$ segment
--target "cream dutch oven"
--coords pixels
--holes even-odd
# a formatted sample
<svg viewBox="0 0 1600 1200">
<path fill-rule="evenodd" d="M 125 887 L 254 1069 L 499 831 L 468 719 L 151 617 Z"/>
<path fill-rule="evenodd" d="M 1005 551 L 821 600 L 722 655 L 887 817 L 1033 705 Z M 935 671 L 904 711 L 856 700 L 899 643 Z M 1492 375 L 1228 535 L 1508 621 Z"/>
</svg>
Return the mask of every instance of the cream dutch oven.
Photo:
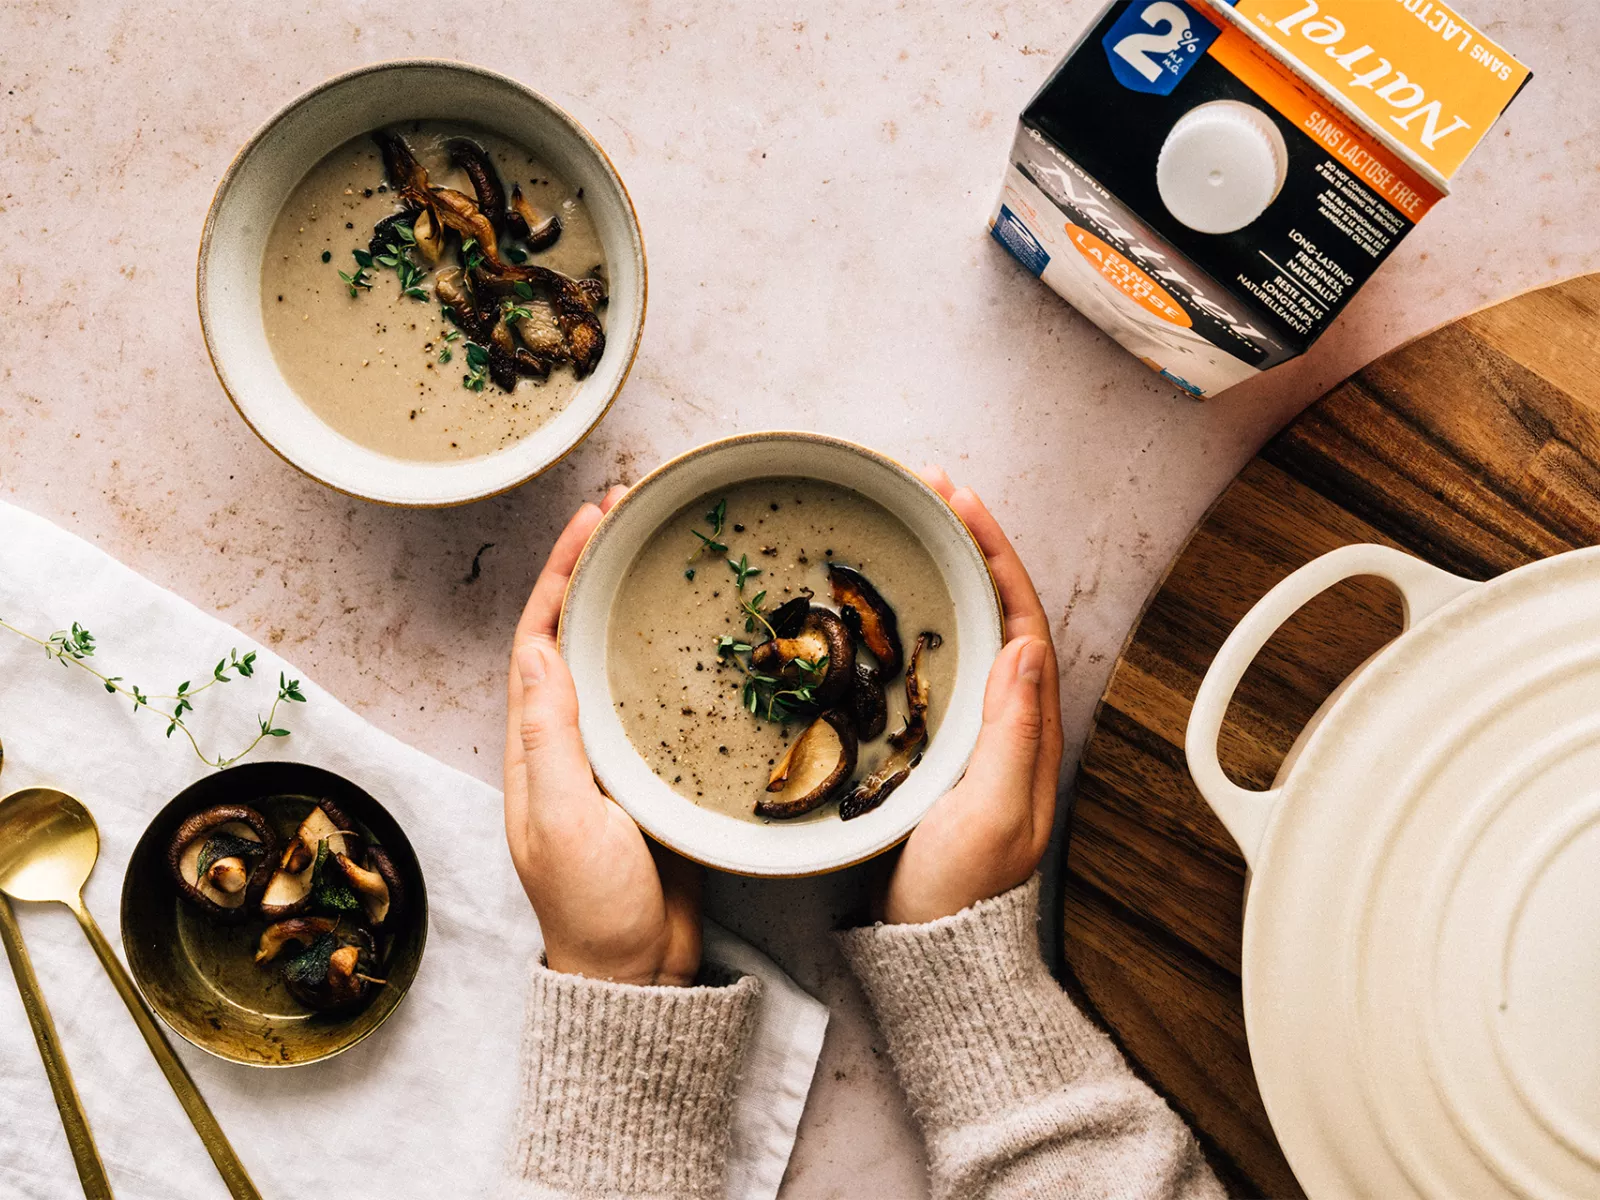
<svg viewBox="0 0 1600 1200">
<path fill-rule="evenodd" d="M 1243 942 L 1243 999 L 1252 1058 L 1268 1114 L 1294 1172 L 1313 1197 L 1600 1197 L 1600 548 L 1576 551 L 1529 565 L 1477 585 L 1384 546 L 1355 544 L 1323 555 L 1283 580 L 1250 611 L 1227 639 L 1199 689 L 1187 731 L 1186 753 L 1196 785 L 1237 841 L 1251 870 Z M 1227 704 L 1248 665 L 1276 629 L 1305 602 L 1342 579 L 1368 575 L 1390 580 L 1404 599 L 1405 631 L 1341 686 L 1301 737 L 1271 790 L 1251 791 L 1232 784 L 1217 762 L 1217 742 Z"/>
</svg>

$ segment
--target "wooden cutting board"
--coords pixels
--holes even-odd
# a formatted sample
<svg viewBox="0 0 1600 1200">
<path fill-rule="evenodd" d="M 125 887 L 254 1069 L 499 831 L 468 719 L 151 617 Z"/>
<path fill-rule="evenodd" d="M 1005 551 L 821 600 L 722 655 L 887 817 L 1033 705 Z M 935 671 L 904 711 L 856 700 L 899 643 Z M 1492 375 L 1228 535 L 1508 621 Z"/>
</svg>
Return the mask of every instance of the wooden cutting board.
<svg viewBox="0 0 1600 1200">
<path fill-rule="evenodd" d="M 1237 848 L 1190 782 L 1182 748 L 1188 713 L 1205 669 L 1236 622 L 1276 582 L 1311 559 L 1342 544 L 1371 541 L 1397 546 L 1457 574 L 1481 580 L 1548 555 L 1600 542 L 1600 280 L 1600 273 L 1537 290 L 1462 318 L 1383 356 L 1318 400 L 1253 459 L 1206 515 L 1148 602 L 1113 671 L 1080 764 L 1067 861 L 1065 955 L 1083 989 L 1136 1065 L 1195 1127 L 1213 1163 L 1234 1195 L 1302 1196 L 1269 1126 L 1254 1079 L 1245 1034 L 1239 982 L 1244 865 Z M 1265 648 L 1236 693 L 1221 742 L 1221 762 L 1240 784 L 1264 789 L 1304 723 L 1346 674 L 1399 629 L 1400 603 L 1388 585 L 1367 579 L 1346 582 L 1308 605 Z"/>
</svg>

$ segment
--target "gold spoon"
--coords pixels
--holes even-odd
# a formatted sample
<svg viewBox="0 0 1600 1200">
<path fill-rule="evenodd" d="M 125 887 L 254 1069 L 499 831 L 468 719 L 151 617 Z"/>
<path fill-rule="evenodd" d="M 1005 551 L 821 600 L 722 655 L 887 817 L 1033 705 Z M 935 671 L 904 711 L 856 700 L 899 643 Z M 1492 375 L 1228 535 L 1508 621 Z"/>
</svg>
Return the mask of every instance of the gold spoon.
<svg viewBox="0 0 1600 1200">
<path fill-rule="evenodd" d="M 113 1200 L 113 1195 L 52 1018 L 45 1000 L 9 900 L 0 895 L 0 933 L 47 1076 L 85 1195 L 88 1200 Z M 0 745 L 0 763 L 3 763 L 3 745 Z"/>
<path fill-rule="evenodd" d="M 245 1169 L 187 1071 L 159 1029 L 127 973 L 84 903 L 82 890 L 96 862 L 99 848 L 98 829 L 89 811 L 73 797 L 55 789 L 28 788 L 0 799 L 0 893 L 17 900 L 61 902 L 71 908 L 167 1079 L 190 1118 L 235 1200 L 262 1200 Z"/>
</svg>

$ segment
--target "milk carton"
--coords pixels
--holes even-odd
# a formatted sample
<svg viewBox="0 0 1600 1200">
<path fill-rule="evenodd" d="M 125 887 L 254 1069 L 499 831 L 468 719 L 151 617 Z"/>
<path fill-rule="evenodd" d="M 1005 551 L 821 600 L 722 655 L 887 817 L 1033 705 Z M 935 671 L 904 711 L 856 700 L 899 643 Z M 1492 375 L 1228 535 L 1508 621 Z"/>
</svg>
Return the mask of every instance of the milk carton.
<svg viewBox="0 0 1600 1200">
<path fill-rule="evenodd" d="M 1107 7 L 1023 112 L 990 231 L 1019 261 L 1160 375 L 1196 397 L 1211 395 L 1305 351 L 1423 215 L 1448 192 L 1450 179 L 1531 73 L 1446 5 L 1419 0 L 1136 0 Z"/>
</svg>

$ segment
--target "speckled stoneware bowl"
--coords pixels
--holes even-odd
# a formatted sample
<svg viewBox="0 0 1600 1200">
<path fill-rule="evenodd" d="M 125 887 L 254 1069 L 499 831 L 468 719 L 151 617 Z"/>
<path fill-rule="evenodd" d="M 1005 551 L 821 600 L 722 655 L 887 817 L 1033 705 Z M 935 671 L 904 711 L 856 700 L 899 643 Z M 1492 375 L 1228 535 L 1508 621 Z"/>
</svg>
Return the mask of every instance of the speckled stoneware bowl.
<svg viewBox="0 0 1600 1200">
<path fill-rule="evenodd" d="M 382 805 L 362 788 L 327 770 L 303 764 L 262 761 L 205 776 L 179 794 L 156 815 L 139 839 L 125 871 L 121 902 L 121 935 L 128 968 L 148 1004 L 170 1029 L 198 1048 L 229 1061 L 257 1067 L 293 1067 L 332 1057 L 364 1040 L 384 1023 L 400 1004 L 420 967 L 428 926 L 426 890 L 419 862 L 403 831 Z M 394 865 L 404 890 L 404 902 L 385 925 L 380 965 L 386 982 L 363 1008 L 349 1014 L 318 1014 L 305 1009 L 275 986 L 271 971 L 254 963 L 252 951 L 267 920 L 257 917 L 234 924 L 215 924 L 178 896 L 166 859 L 167 848 L 182 822 L 194 813 L 221 803 L 254 806 L 287 839 L 306 813 L 320 801 L 331 801 L 368 837 L 384 848 Z"/>
<path fill-rule="evenodd" d="M 219 380 L 247 423 L 276 452 L 308 475 L 343 492 L 392 505 L 428 507 L 463 503 L 505 491 L 544 471 L 582 441 L 607 411 L 629 372 L 638 347 L 646 305 L 646 269 L 642 235 L 627 190 L 602 148 L 573 117 L 534 91 L 506 77 L 464 63 L 409 59 L 367 67 L 330 79 L 279 111 L 246 143 L 220 181 L 201 236 L 197 286 L 201 327 Z M 260 301 L 260 266 L 271 226 L 293 188 L 326 154 L 350 139 L 380 127 L 413 119 L 468 120 L 528 147 L 562 177 L 581 188 L 606 255 L 610 298 L 605 317 L 608 346 L 594 372 L 584 380 L 565 409 L 524 439 L 488 456 L 455 462 L 410 462 L 367 449 L 330 428 L 301 400 L 283 378 L 266 337 Z"/>
<path fill-rule="evenodd" d="M 726 871 L 757 876 L 803 876 L 836 870 L 872 857 L 906 838 L 933 802 L 961 778 L 979 732 L 986 677 L 1003 641 L 1003 620 L 997 593 L 983 556 L 964 524 L 947 503 L 914 473 L 881 454 L 845 440 L 807 432 L 777 431 L 745 434 L 713 442 L 665 463 L 634 486 L 601 522 L 572 574 L 562 610 L 559 645 L 577 683 L 582 737 L 598 781 L 651 837 L 689 858 Z M 614 708 L 607 666 L 608 629 L 614 599 L 640 548 L 683 506 L 700 495 L 750 478 L 798 475 L 855 490 L 898 517 L 933 556 L 954 603 L 959 658 L 953 694 L 922 761 L 881 807 L 853 820 L 755 823 L 704 808 L 681 796 L 655 774 L 630 741 Z"/>
</svg>

